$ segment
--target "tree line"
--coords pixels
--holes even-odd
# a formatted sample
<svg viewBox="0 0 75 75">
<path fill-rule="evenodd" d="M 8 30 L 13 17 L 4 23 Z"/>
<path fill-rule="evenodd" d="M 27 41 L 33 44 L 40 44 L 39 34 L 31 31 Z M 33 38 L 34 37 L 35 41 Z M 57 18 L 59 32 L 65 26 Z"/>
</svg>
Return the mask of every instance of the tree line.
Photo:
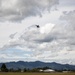
<svg viewBox="0 0 75 75">
<path fill-rule="evenodd" d="M 39 72 L 39 70 L 43 69 L 41 70 L 52 69 L 50 68 L 46 66 L 47 67 L 38 68 L 28 69 L 30 68 L 19 69 L 21 68 L 15 69 L 12 68 L 8 69 L 4 63 L 3 63 L 0 69 L 0 72 Z M 75 70 L 70 70 L 66 68 L 65 68 L 61 70 L 54 70 L 57 72 L 67 71 L 71 71 L 75 72 Z"/>
<path fill-rule="evenodd" d="M 38 68 L 28 69 L 30 68 L 19 69 L 21 68 L 15 69 L 12 68 L 8 69 L 7 66 L 3 63 L 0 69 L 1 72 L 39 72 L 40 69 L 45 70 L 45 69 L 49 69 L 49 67 Z"/>
</svg>

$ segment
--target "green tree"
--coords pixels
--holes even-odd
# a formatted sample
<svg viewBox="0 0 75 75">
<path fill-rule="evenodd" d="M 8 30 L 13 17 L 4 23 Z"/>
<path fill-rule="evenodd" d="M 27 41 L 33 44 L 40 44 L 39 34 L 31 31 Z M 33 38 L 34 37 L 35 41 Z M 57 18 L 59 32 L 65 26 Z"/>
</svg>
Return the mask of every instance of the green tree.
<svg viewBox="0 0 75 75">
<path fill-rule="evenodd" d="M 47 67 L 43 67 L 43 70 L 50 69 L 50 68 L 46 66 Z"/>
<path fill-rule="evenodd" d="M 22 69 L 18 68 L 17 72 L 21 72 L 21 70 Z"/>
<path fill-rule="evenodd" d="M 10 72 L 14 72 L 14 69 L 12 68 L 9 69 Z"/>
<path fill-rule="evenodd" d="M 24 68 L 24 72 L 27 72 L 27 70 L 28 69 Z"/>
<path fill-rule="evenodd" d="M 2 72 L 8 72 L 8 70 L 5 64 L 2 64 L 1 69 Z"/>
</svg>

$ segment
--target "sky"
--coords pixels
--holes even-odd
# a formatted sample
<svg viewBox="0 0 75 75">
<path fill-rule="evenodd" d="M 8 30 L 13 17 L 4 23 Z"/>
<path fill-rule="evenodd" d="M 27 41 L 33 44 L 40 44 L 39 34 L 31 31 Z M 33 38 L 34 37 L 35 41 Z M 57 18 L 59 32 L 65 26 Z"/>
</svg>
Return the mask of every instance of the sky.
<svg viewBox="0 0 75 75">
<path fill-rule="evenodd" d="M 55 62 L 65 64 L 71 64 L 75 65 L 75 0 L 0 0 L 0 62 L 4 62 L 19 61 L 36 61 L 51 62 Z M 36 26 L 39 25 L 39 27 Z"/>
</svg>

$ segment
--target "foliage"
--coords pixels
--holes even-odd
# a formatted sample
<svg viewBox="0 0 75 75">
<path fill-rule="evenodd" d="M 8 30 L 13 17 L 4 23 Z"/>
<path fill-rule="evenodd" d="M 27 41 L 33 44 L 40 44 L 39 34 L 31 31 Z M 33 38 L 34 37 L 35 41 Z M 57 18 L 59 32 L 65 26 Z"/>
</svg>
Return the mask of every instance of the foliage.
<svg viewBox="0 0 75 75">
<path fill-rule="evenodd" d="M 8 72 L 8 70 L 5 64 L 3 63 L 1 67 L 1 71 L 4 72 Z"/>
</svg>

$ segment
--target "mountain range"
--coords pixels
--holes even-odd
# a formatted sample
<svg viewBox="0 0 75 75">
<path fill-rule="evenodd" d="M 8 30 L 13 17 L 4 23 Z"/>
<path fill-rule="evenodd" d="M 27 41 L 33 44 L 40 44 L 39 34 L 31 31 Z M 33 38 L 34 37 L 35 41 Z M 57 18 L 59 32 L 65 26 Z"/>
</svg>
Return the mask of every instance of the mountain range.
<svg viewBox="0 0 75 75">
<path fill-rule="evenodd" d="M 17 61 L 19 62 L 9 62 L 5 63 L 7 67 L 7 68 L 11 69 L 10 68 L 16 69 L 21 68 L 22 69 L 27 68 L 31 69 L 36 68 L 47 67 L 57 70 L 61 70 L 66 69 L 71 70 L 75 70 L 75 65 L 63 64 L 56 63 L 54 62 L 48 63 L 39 61 L 31 62 Z M 4 63 L 0 63 L 0 68 L 1 66 L 1 65 Z"/>
</svg>

